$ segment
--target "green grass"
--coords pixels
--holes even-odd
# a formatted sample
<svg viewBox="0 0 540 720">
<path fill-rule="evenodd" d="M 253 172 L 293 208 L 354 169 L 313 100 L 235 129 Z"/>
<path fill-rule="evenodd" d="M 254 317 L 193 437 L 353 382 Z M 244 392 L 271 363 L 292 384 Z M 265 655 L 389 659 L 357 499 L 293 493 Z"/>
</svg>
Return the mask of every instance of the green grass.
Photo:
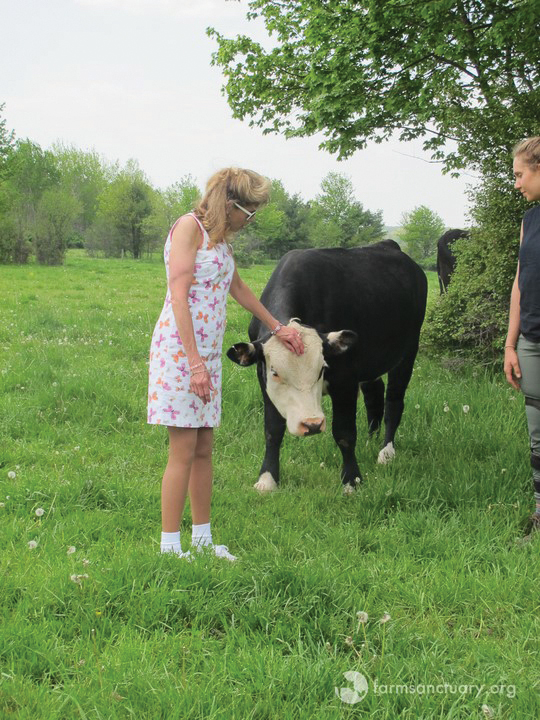
<svg viewBox="0 0 540 720">
<path fill-rule="evenodd" d="M 282 488 L 263 498 L 252 489 L 264 453 L 262 411 L 254 368 L 243 369 L 224 360 L 224 422 L 216 434 L 213 536 L 242 558 L 236 565 L 201 558 L 190 564 L 159 555 L 160 481 L 166 457 L 166 431 L 145 425 L 147 357 L 151 333 L 163 301 L 164 273 L 161 263 L 92 259 L 72 251 L 64 268 L 1 267 L 0 521 L 1 545 L 0 718 L 241 718 L 480 718 L 485 703 L 497 718 L 538 718 L 539 617 L 539 543 L 515 543 L 532 505 L 526 426 L 522 399 L 506 386 L 503 377 L 463 363 L 440 363 L 421 351 L 410 386 L 393 464 L 377 466 L 378 441 L 366 442 L 366 421 L 359 404 L 357 456 L 366 481 L 353 497 L 343 497 L 339 480 L 340 458 L 330 433 L 309 439 L 286 438 L 282 450 Z M 343 672 L 362 672 L 370 684 L 364 700 L 350 706 L 336 697 L 335 688 L 352 687 Z M 247 336 L 248 315 L 231 301 L 225 347 Z M 256 267 L 241 273 L 257 292 L 263 288 L 271 267 Z M 189 512 L 182 525 L 184 547 L 191 536 Z M 430 273 L 430 302 L 437 301 L 437 278 Z M 368 625 L 358 627 L 356 612 L 369 612 Z M 378 624 L 385 611 L 392 620 Z"/>
</svg>

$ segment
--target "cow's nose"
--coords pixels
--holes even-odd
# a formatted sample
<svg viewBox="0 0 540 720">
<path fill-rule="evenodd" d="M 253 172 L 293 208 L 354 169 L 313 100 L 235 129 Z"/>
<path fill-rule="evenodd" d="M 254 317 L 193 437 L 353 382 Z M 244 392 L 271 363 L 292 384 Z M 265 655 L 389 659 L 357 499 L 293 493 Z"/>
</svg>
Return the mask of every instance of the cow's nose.
<svg viewBox="0 0 540 720">
<path fill-rule="evenodd" d="M 302 421 L 301 426 L 304 436 L 312 435 L 317 434 L 325 430 L 325 419 L 310 418 Z"/>
</svg>

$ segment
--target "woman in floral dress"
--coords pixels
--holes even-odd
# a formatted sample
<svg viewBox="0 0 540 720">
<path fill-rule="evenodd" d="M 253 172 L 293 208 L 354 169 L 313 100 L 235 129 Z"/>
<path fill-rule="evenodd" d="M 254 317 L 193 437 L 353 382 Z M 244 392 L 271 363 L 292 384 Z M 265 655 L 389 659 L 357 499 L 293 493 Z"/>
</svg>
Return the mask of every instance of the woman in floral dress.
<svg viewBox="0 0 540 720">
<path fill-rule="evenodd" d="M 169 456 L 162 483 L 162 528 L 161 551 L 174 553 L 181 557 L 189 557 L 190 552 L 182 552 L 179 529 L 187 495 L 190 499 L 193 526 L 192 545 L 195 549 L 209 548 L 215 555 L 232 561 L 236 559 L 225 545 L 213 545 L 210 525 L 213 431 L 221 422 L 221 353 L 225 324 L 226 302 L 229 291 L 237 302 L 254 315 L 294 353 L 303 353 L 302 339 L 295 329 L 282 325 L 269 313 L 239 276 L 228 239 L 251 220 L 260 206 L 268 201 L 270 184 L 267 179 L 250 170 L 228 168 L 218 172 L 209 180 L 204 197 L 194 211 L 180 218 L 172 227 L 165 242 L 164 255 L 168 287 L 163 308 L 154 330 L 150 352 L 148 405 L 148 423 L 167 425 L 169 436 Z"/>
</svg>

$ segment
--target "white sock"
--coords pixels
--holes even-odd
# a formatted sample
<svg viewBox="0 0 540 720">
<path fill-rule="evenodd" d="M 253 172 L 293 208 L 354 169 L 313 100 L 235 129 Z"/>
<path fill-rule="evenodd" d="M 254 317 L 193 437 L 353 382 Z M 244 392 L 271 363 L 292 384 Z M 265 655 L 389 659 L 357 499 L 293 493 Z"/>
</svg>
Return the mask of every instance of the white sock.
<svg viewBox="0 0 540 720">
<path fill-rule="evenodd" d="M 212 545 L 211 524 L 206 522 L 206 524 L 192 525 L 192 545 L 200 547 L 203 547 L 208 545 Z"/>
<path fill-rule="evenodd" d="M 161 552 L 173 552 L 178 554 L 182 554 L 180 539 L 180 531 L 175 532 L 161 532 Z"/>
</svg>

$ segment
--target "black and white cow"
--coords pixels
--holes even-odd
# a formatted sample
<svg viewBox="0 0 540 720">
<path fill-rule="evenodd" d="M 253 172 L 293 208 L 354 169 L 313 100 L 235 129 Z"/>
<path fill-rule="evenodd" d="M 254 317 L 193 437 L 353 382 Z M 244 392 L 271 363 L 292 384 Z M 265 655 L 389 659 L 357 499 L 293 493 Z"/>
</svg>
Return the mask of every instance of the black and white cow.
<svg viewBox="0 0 540 720">
<path fill-rule="evenodd" d="M 285 427 L 294 435 L 303 436 L 315 434 L 325 429 L 325 419 L 321 404 L 322 391 L 330 395 L 333 409 L 332 432 L 343 458 L 342 482 L 347 493 L 362 479 L 355 455 L 357 394 L 359 386 L 364 396 L 370 434 L 379 430 L 384 416 L 385 435 L 378 461 L 385 462 L 394 456 L 394 437 L 402 416 L 405 393 L 413 370 L 426 303 L 427 281 L 423 270 L 390 239 L 364 248 L 292 250 L 283 257 L 274 271 L 261 297 L 263 303 L 281 323 L 287 323 L 297 317 L 306 352 L 298 357 L 285 348 L 277 338 L 269 336 L 258 320 L 252 319 L 249 329 L 250 343 L 237 343 L 226 352 L 230 359 L 245 367 L 257 362 L 258 377 L 264 400 L 266 451 L 256 488 L 263 493 L 276 489 L 279 481 L 279 455 Z M 386 396 L 382 375 L 388 373 Z"/>
<path fill-rule="evenodd" d="M 447 291 L 451 276 L 455 268 L 456 260 L 452 250 L 452 246 L 454 241 L 462 237 L 468 237 L 468 231 L 459 229 L 453 229 L 445 232 L 439 239 L 437 243 L 437 271 L 441 295 Z"/>
</svg>

